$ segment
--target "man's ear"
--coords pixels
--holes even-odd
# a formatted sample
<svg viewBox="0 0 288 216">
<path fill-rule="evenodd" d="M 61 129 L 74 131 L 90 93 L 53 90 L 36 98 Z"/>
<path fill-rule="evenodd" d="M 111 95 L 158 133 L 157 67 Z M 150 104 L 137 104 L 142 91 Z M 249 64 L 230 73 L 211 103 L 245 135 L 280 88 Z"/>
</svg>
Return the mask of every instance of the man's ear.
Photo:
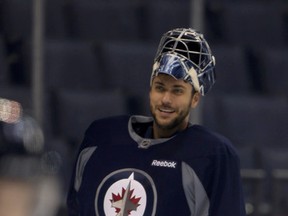
<svg viewBox="0 0 288 216">
<path fill-rule="evenodd" d="M 200 100 L 201 96 L 199 92 L 195 92 L 192 97 L 191 104 L 191 108 L 196 108 Z"/>
</svg>

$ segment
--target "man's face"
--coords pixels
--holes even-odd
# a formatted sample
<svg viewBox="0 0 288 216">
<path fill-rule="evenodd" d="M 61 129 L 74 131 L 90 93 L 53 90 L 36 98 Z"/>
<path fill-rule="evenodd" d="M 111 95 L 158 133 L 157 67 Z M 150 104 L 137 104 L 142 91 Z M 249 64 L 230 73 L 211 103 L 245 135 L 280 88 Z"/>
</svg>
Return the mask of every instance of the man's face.
<svg viewBox="0 0 288 216">
<path fill-rule="evenodd" d="M 196 107 L 198 100 L 193 99 L 196 94 L 192 95 L 192 85 L 182 80 L 177 80 L 172 77 L 164 74 L 160 74 L 154 78 L 151 86 L 150 95 L 150 108 L 153 118 L 154 116 L 156 130 L 160 130 L 166 134 L 171 135 L 176 132 L 185 129 L 188 125 L 190 109 Z"/>
</svg>

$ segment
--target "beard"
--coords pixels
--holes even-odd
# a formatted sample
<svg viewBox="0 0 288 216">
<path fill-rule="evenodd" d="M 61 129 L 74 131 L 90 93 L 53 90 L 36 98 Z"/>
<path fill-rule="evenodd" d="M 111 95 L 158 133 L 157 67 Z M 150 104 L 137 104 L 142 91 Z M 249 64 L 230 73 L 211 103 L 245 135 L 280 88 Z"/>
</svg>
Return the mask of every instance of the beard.
<svg viewBox="0 0 288 216">
<path fill-rule="evenodd" d="M 157 107 L 153 107 L 150 103 L 150 111 L 155 123 L 157 127 L 163 130 L 170 130 L 177 129 L 179 126 L 179 129 L 181 125 L 189 115 L 191 107 L 190 106 L 191 102 L 190 100 L 187 106 L 182 109 L 184 110 L 179 111 L 177 116 L 169 121 L 170 122 L 165 123 L 161 123 L 161 122 L 157 117 L 155 110 L 157 109 Z"/>
</svg>

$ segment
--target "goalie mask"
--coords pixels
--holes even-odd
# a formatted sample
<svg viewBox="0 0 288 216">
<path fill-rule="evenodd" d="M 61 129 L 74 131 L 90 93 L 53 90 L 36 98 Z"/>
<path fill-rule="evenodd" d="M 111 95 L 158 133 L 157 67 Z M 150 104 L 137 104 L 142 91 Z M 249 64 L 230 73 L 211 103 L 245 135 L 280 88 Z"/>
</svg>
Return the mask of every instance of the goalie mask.
<svg viewBox="0 0 288 216">
<path fill-rule="evenodd" d="M 151 77 L 151 84 L 154 77 L 161 73 L 167 74 L 172 76 L 176 79 L 180 79 L 191 83 L 195 90 L 200 93 L 204 96 L 210 90 L 213 85 L 215 81 L 215 59 L 211 52 L 208 44 L 202 35 L 191 29 L 178 28 L 173 30 L 169 31 L 162 36 L 155 58 L 152 72 Z"/>
</svg>

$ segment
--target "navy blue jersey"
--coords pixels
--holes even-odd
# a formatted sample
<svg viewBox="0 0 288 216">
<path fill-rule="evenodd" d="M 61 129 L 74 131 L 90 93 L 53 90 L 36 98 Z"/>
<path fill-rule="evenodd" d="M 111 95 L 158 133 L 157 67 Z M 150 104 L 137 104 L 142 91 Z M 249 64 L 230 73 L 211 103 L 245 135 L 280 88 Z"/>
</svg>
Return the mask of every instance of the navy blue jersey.
<svg viewBox="0 0 288 216">
<path fill-rule="evenodd" d="M 224 137 L 214 133 L 199 125 L 192 125 L 185 130 L 178 133 L 168 139 L 151 139 L 148 132 L 153 121 L 150 117 L 136 116 L 120 116 L 94 121 L 87 130 L 78 155 L 67 200 L 68 208 L 70 216 L 149 216 L 244 216 L 245 214 L 238 157 L 229 141 Z"/>
</svg>

